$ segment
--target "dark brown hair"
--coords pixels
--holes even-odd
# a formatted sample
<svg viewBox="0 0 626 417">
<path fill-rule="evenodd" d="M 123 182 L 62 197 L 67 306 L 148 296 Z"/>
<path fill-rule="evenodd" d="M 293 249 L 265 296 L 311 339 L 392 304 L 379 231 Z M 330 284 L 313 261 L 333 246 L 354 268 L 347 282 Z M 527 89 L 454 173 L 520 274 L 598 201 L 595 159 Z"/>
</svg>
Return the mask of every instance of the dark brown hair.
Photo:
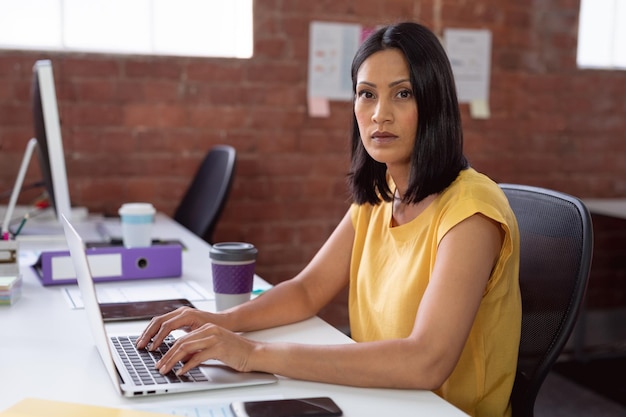
<svg viewBox="0 0 626 417">
<path fill-rule="evenodd" d="M 371 34 L 359 48 L 353 60 L 351 70 L 353 89 L 356 93 L 357 72 L 365 60 L 376 52 L 388 49 L 397 49 L 403 53 L 409 65 L 411 83 L 418 110 L 418 123 L 416 137 L 411 159 L 411 169 L 408 188 L 404 196 L 404 201 L 408 203 L 417 203 L 429 195 L 441 192 L 453 182 L 461 170 L 467 168 L 468 164 L 463 152 L 463 137 L 461 119 L 452 70 L 447 56 L 438 38 L 428 28 L 413 22 L 405 22 L 384 27 Z M 351 168 L 347 179 L 354 201 L 359 204 L 379 204 L 381 200 L 390 201 L 394 198 L 386 179 L 386 165 L 371 158 L 363 146 L 355 115 L 353 111 Z"/>
</svg>

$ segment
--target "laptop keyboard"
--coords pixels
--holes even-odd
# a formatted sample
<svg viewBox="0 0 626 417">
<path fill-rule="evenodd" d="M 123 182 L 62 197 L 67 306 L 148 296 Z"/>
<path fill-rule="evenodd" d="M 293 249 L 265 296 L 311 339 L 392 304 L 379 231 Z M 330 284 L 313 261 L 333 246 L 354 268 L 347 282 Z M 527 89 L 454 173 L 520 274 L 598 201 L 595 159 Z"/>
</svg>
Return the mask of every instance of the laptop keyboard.
<svg viewBox="0 0 626 417">
<path fill-rule="evenodd" d="M 155 368 L 155 364 L 169 349 L 175 340 L 172 336 L 168 336 L 158 348 L 153 351 L 149 351 L 145 349 L 140 350 L 136 348 L 136 341 L 139 336 L 113 336 L 111 339 L 112 343 L 130 374 L 133 381 L 136 385 L 147 385 L 176 383 L 200 381 L 207 381 L 206 376 L 201 372 L 199 368 L 193 368 L 185 374 L 178 376 L 174 373 L 183 366 L 180 361 L 173 370 L 163 375 Z"/>
</svg>

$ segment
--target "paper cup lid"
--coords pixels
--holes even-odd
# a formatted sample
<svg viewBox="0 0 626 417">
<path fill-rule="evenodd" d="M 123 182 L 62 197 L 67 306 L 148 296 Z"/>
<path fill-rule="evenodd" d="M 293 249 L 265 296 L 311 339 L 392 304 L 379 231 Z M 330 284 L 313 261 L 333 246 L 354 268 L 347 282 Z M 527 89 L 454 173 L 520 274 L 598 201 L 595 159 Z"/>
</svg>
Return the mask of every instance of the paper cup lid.
<svg viewBox="0 0 626 417">
<path fill-rule="evenodd" d="M 232 261 L 255 260 L 258 252 L 257 248 L 253 244 L 242 242 L 224 242 L 220 243 L 217 243 L 212 246 L 210 250 L 210 258 L 219 261 Z"/>
<path fill-rule="evenodd" d="M 119 215 L 153 215 L 156 211 L 153 205 L 149 203 L 124 203 L 118 211 Z"/>
</svg>

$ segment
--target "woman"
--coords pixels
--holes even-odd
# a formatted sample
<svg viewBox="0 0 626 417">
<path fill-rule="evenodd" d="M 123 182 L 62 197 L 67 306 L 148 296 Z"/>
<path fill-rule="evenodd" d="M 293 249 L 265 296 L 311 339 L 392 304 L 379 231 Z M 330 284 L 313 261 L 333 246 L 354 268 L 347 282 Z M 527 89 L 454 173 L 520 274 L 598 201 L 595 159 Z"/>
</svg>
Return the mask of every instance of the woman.
<svg viewBox="0 0 626 417">
<path fill-rule="evenodd" d="M 349 181 L 354 203 L 312 261 L 293 279 L 283 282 L 259 298 L 219 314 L 184 308 L 153 319 L 137 343 L 139 348 L 157 344 L 173 330 L 183 328 L 190 331 L 176 342 L 175 348 L 156 365 L 165 373 L 179 360 L 186 360 L 182 373 L 208 359 L 217 359 L 240 371 L 264 371 L 293 378 L 366 387 L 384 387 L 434 390 L 448 401 L 474 416 L 511 415 L 509 399 L 515 375 L 521 316 L 521 304 L 518 285 L 519 243 L 517 224 L 504 195 L 493 181 L 469 167 L 463 155 L 461 123 L 453 77 L 446 55 L 435 35 L 419 24 L 403 23 L 379 29 L 364 42 L 353 60 L 352 75 L 355 94 L 351 169 Z M 256 330 L 302 320 L 314 315 L 348 284 L 350 289 L 349 306 L 352 337 L 359 343 L 329 346 L 255 342 L 235 333 Z"/>
</svg>

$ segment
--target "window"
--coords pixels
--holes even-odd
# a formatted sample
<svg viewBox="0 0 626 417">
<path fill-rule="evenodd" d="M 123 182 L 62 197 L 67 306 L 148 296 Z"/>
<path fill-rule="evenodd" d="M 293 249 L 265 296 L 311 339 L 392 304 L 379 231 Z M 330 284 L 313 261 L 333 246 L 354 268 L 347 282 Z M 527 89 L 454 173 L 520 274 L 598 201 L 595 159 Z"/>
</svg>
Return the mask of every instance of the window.
<svg viewBox="0 0 626 417">
<path fill-rule="evenodd" d="M 581 0 L 580 7 L 577 57 L 577 65 L 581 68 L 612 69 L 626 69 L 626 0 Z"/>
<path fill-rule="evenodd" d="M 135 54 L 225 57 L 248 58 L 252 56 L 252 0 L 20 0 L 0 0 L 0 49 L 18 49 Z"/>
</svg>

